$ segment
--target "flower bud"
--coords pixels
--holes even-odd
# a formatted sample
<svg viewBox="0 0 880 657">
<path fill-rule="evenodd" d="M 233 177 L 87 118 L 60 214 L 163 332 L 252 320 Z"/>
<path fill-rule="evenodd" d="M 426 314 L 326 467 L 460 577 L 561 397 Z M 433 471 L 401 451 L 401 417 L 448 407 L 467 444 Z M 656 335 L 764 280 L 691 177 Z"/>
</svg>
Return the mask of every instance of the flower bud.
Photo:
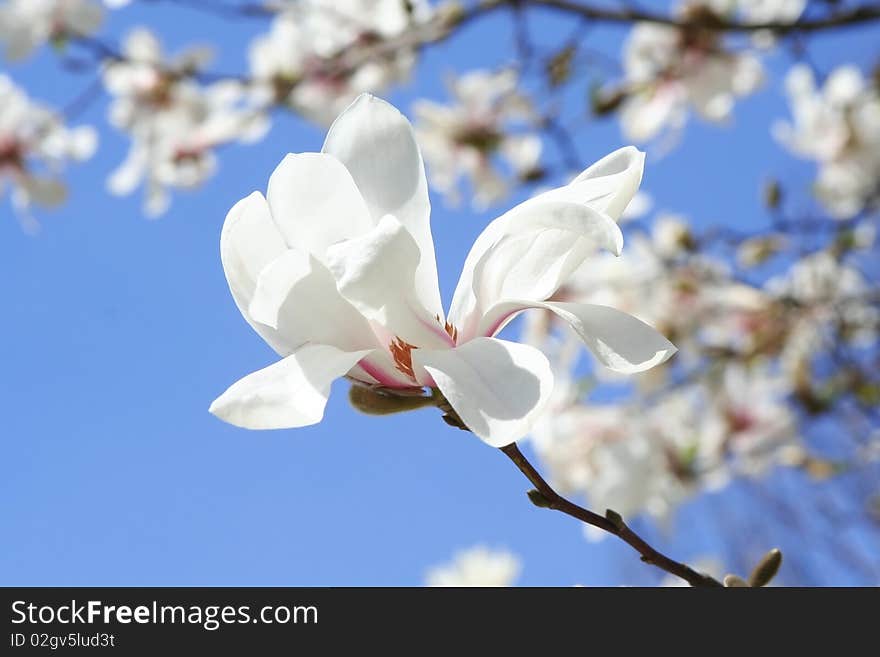
<svg viewBox="0 0 880 657">
<path fill-rule="evenodd" d="M 366 414 L 373 415 L 386 415 L 415 410 L 436 404 L 432 397 L 396 395 L 392 392 L 384 390 L 380 391 L 376 389 L 361 385 L 353 385 L 349 392 L 349 400 L 354 408 Z"/>
<path fill-rule="evenodd" d="M 733 574 L 729 574 L 724 577 L 723 582 L 724 586 L 728 588 L 736 588 L 749 587 L 749 584 L 745 580 L 738 576 Z"/>
<path fill-rule="evenodd" d="M 545 495 L 536 489 L 531 489 L 527 491 L 527 495 L 532 504 L 540 508 L 552 508 L 552 505 Z"/>
<path fill-rule="evenodd" d="M 782 552 L 778 549 L 774 548 L 765 555 L 752 572 L 749 578 L 749 585 L 753 587 L 761 587 L 765 586 L 771 582 L 778 572 L 782 562 Z"/>
</svg>

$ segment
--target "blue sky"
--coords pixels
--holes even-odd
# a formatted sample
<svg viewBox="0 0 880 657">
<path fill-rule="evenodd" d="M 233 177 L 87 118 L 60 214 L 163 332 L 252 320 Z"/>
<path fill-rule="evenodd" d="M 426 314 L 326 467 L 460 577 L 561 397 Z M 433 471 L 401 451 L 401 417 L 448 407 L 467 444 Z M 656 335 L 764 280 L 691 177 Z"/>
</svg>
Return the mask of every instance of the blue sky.
<svg viewBox="0 0 880 657">
<path fill-rule="evenodd" d="M 127 142 L 105 123 L 106 99 L 101 99 L 78 119 L 100 128 L 100 149 L 91 162 L 69 168 L 70 200 L 60 211 L 41 213 L 42 231 L 36 238 L 22 234 L 6 198 L 0 201 L 0 284 L 6 319 L 0 329 L 1 438 L 0 585 L 419 585 L 428 566 L 448 559 L 455 550 L 479 543 L 510 549 L 523 558 L 522 585 L 651 583 L 657 578 L 618 542 L 587 543 L 572 519 L 533 508 L 524 497 L 528 484 L 503 456 L 468 434 L 447 428 L 433 409 L 384 419 L 361 416 L 347 406 L 345 382 L 336 384 L 322 424 L 294 431 L 250 432 L 225 425 L 206 412 L 211 400 L 236 379 L 273 361 L 274 354 L 242 320 L 226 287 L 217 249 L 224 214 L 238 199 L 266 185 L 269 174 L 287 151 L 318 151 L 324 131 L 288 116 L 279 116 L 270 138 L 257 145 L 224 148 L 218 175 L 197 192 L 176 194 L 170 213 L 155 222 L 142 218 L 139 195 L 117 199 L 104 192 L 105 177 L 123 158 Z M 679 149 L 660 161 L 649 160 L 645 184 L 659 206 L 704 222 L 743 226 L 762 221 L 759 192 L 763 179 L 774 173 L 804 186 L 810 178 L 811 165 L 793 160 L 770 139 L 769 124 L 788 113 L 775 83 L 737 107 L 735 125 L 723 129 L 692 123 Z M 141 22 L 155 29 L 172 49 L 188 43 L 208 41 L 217 45 L 217 70 L 242 71 L 245 45 L 266 24 L 258 20 L 224 21 L 165 3 L 136 5 L 112 15 L 103 34 L 115 41 Z M 510 20 L 501 14 L 473 24 L 451 42 L 426 53 L 411 84 L 384 95 L 406 112 L 415 97 L 443 98 L 442 77 L 446 71 L 503 64 L 512 54 Z M 433 196 L 433 226 L 444 299 L 449 299 L 469 245 L 488 220 L 516 199 L 486 214 L 447 207 Z M 687 509 L 675 527 L 674 555 L 686 560 L 713 547 L 705 509 L 715 509 L 713 523 L 750 511 L 750 495 L 733 490 Z M 50 50 L 6 71 L 34 97 L 61 106 L 91 82 L 91 74 L 62 72 Z M 868 29 L 817 39 L 813 53 L 820 64 L 854 60 L 865 65 L 876 48 L 877 31 Z M 586 165 L 624 143 L 614 121 L 585 124 L 578 141 Z M 536 41 L 558 42 L 559 20 L 538 16 L 532 22 Z M 622 29 L 595 29 L 595 46 L 615 55 Z M 770 58 L 770 70 L 778 76 L 790 62 L 783 52 Z"/>
</svg>

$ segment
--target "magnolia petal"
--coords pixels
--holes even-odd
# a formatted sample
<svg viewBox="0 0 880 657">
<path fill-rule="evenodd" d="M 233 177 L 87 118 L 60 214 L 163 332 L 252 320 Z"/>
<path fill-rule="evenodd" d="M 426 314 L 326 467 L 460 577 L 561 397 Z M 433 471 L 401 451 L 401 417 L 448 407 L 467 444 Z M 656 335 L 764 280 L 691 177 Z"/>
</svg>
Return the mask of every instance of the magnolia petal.
<svg viewBox="0 0 880 657">
<path fill-rule="evenodd" d="M 274 223 L 265 198 L 257 191 L 234 205 L 227 215 L 221 232 L 220 245 L 221 259 L 226 278 L 236 305 L 246 320 L 263 339 L 280 355 L 287 355 L 298 343 L 289 343 L 272 328 L 256 322 L 248 312 L 257 284 L 258 277 L 265 266 L 284 252 L 287 248 L 283 238 Z"/>
<path fill-rule="evenodd" d="M 412 352 L 413 366 L 426 369 L 455 411 L 471 431 L 485 442 L 494 447 L 503 447 L 525 436 L 549 400 L 553 385 L 553 375 L 547 358 L 538 350 L 529 346 L 491 338 L 477 338 L 454 349 L 440 350 L 416 350 Z"/>
<path fill-rule="evenodd" d="M 615 371 L 628 374 L 644 371 L 664 362 L 677 351 L 676 347 L 651 326 L 624 312 L 603 305 L 556 302 L 536 302 L 521 300 L 499 303 L 487 312 L 480 324 L 480 334 L 493 335 L 517 313 L 530 308 L 541 308 L 551 311 L 569 324 L 603 365 Z"/>
<path fill-rule="evenodd" d="M 320 259 L 331 244 L 366 233 L 373 227 L 374 223 L 355 183 L 345 166 L 329 154 L 318 153 L 287 154 L 271 175 L 268 186 L 267 197 L 272 216 L 288 245 L 314 254 Z"/>
<path fill-rule="evenodd" d="M 210 412 L 222 420 L 240 427 L 252 429 L 272 429 L 300 427 L 315 424 L 321 421 L 333 381 L 348 372 L 368 351 L 345 352 L 328 345 L 305 345 L 283 359 L 236 382 L 211 404 Z"/>
<path fill-rule="evenodd" d="M 345 165 L 353 178 L 375 222 L 387 214 L 395 215 L 413 237 L 418 247 L 420 256 L 415 278 L 419 295 L 432 315 L 444 316 L 440 298 L 433 241 L 430 229 L 430 206 L 423 162 L 410 122 L 392 105 L 369 94 L 362 94 L 333 122 L 321 151 L 333 156 Z"/>
<path fill-rule="evenodd" d="M 464 337 L 472 337 L 483 312 L 494 304 L 507 298 L 528 298 L 538 301 L 551 296 L 594 248 L 604 248 L 618 255 L 622 248 L 623 237 L 619 227 L 612 219 L 586 205 L 567 201 L 547 201 L 539 203 L 528 202 L 520 205 L 491 223 L 476 240 L 466 260 L 451 303 L 450 320 Z"/>
<path fill-rule="evenodd" d="M 308 342 L 332 345 L 347 351 L 373 348 L 378 346 L 369 322 L 339 293 L 334 278 L 330 271 L 313 256 L 295 248 L 284 252 L 264 268 L 260 274 L 249 310 L 252 319 L 277 330 L 288 344 L 299 345 Z"/>
<path fill-rule="evenodd" d="M 397 389 L 419 387 L 412 377 L 398 369 L 392 357 L 387 349 L 383 348 L 374 350 L 359 362 L 358 367 L 353 369 L 350 375 L 357 379 L 368 383 L 380 385 L 384 387 Z"/>
<path fill-rule="evenodd" d="M 384 326 L 394 336 L 398 336 L 410 344 L 431 348 L 451 345 L 451 340 L 437 319 L 430 314 L 420 299 L 415 286 L 415 271 L 419 261 L 419 249 L 412 236 L 393 215 L 386 215 L 373 230 L 363 236 L 334 245 L 327 251 L 327 263 L 336 280 L 339 292 L 367 318 Z"/>
<path fill-rule="evenodd" d="M 639 188 L 644 171 L 645 154 L 632 146 L 627 146 L 611 153 L 595 163 L 588 168 L 567 185 L 544 193 L 534 198 L 531 202 L 538 202 L 554 200 L 558 201 L 562 200 L 586 204 L 597 211 L 606 214 L 617 222 Z"/>
</svg>

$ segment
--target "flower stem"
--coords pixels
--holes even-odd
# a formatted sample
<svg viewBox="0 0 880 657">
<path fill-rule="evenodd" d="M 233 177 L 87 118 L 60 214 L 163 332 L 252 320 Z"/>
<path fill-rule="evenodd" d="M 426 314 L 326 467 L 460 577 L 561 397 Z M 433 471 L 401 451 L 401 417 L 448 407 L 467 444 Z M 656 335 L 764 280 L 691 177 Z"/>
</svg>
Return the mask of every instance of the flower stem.
<svg viewBox="0 0 880 657">
<path fill-rule="evenodd" d="M 629 527 L 618 513 L 608 509 L 604 517 L 576 504 L 558 494 L 521 452 L 514 442 L 500 449 L 518 468 L 536 488 L 527 492 L 530 501 L 538 507 L 556 510 L 618 537 L 637 551 L 641 556 L 641 560 L 684 580 L 694 587 L 724 587 L 722 583 L 707 575 L 697 572 L 685 564 L 677 562 L 655 549 Z M 433 389 L 431 397 L 438 408 L 444 413 L 443 420 L 449 425 L 466 431 L 470 430 L 439 391 Z"/>
<path fill-rule="evenodd" d="M 657 567 L 686 581 L 693 587 L 722 587 L 722 584 L 710 576 L 699 573 L 685 564 L 674 561 L 651 546 L 628 526 L 620 515 L 610 509 L 603 516 L 577 505 L 558 494 L 544 479 L 518 448 L 517 444 L 513 443 L 500 449 L 518 468 L 535 487 L 535 491 L 530 491 L 529 496 L 532 502 L 538 506 L 559 511 L 616 536 L 636 550 L 641 556 L 641 560 Z"/>
</svg>

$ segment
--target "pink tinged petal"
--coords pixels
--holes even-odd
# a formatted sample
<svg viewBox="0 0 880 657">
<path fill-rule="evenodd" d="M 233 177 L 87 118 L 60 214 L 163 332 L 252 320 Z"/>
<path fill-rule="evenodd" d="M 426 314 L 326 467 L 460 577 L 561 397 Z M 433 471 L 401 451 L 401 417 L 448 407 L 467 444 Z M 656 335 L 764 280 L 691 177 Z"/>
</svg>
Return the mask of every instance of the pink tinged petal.
<svg viewBox="0 0 880 657">
<path fill-rule="evenodd" d="M 567 185 L 544 193 L 527 202 L 558 201 L 562 200 L 585 204 L 597 211 L 606 214 L 617 222 L 639 188 L 643 175 L 645 154 L 631 145 L 617 150 L 601 159 L 588 168 Z"/>
<path fill-rule="evenodd" d="M 258 278 L 249 313 L 254 320 L 275 329 L 289 344 L 298 345 L 308 342 L 332 345 L 346 351 L 375 348 L 379 345 L 368 321 L 339 293 L 332 273 L 313 256 L 296 249 L 289 249 L 265 266 Z"/>
<path fill-rule="evenodd" d="M 262 194 L 255 192 L 232 207 L 225 220 L 220 239 L 221 259 L 227 281 L 236 304 L 243 316 L 259 335 L 280 355 L 288 355 L 298 343 L 289 343 L 275 330 L 259 323 L 250 316 L 248 310 L 254 295 L 260 273 L 264 267 L 287 249 L 284 239 L 274 224 L 269 208 Z"/>
<path fill-rule="evenodd" d="M 415 346 L 434 347 L 450 346 L 451 340 L 437 319 L 425 307 L 415 285 L 415 272 L 419 259 L 419 249 L 412 236 L 395 217 L 387 214 L 369 234 L 331 246 L 327 253 L 327 263 L 336 280 L 340 293 L 368 319 L 376 322 L 387 328 L 390 333 Z"/>
<path fill-rule="evenodd" d="M 234 384 L 212 403 L 210 412 L 230 424 L 249 429 L 272 429 L 302 427 L 318 423 L 323 417 L 332 382 L 352 369 L 369 351 L 345 352 L 328 345 L 304 345 L 284 359 L 245 377 Z"/>
<path fill-rule="evenodd" d="M 288 245 L 313 254 L 321 260 L 328 246 L 342 240 L 361 235 L 372 229 L 375 224 L 359 191 L 346 167 L 331 155 L 320 153 L 288 154 L 271 175 L 268 186 L 267 199 L 274 220 Z"/>
<path fill-rule="evenodd" d="M 628 374 L 645 371 L 664 362 L 677 351 L 676 347 L 651 326 L 628 314 L 606 306 L 590 304 L 552 302 L 534 302 L 521 300 L 500 303 L 488 311 L 480 325 L 481 334 L 492 335 L 517 313 L 530 308 L 539 308 L 551 311 L 569 324 L 603 365 L 615 371 Z"/>
<path fill-rule="evenodd" d="M 493 447 L 505 446 L 525 436 L 549 400 L 553 385 L 553 375 L 547 358 L 538 350 L 529 346 L 491 338 L 478 338 L 454 349 L 446 350 L 413 350 L 413 366 L 423 367 L 433 378 L 437 386 L 463 421 L 474 434 Z"/>
<path fill-rule="evenodd" d="M 355 378 L 370 383 L 375 383 L 388 388 L 407 388 L 420 387 L 412 379 L 397 368 L 388 352 L 383 349 L 376 349 L 359 362 L 359 368 L 371 378 L 360 377 L 359 372 L 350 373 Z"/>
<path fill-rule="evenodd" d="M 374 223 L 387 214 L 395 215 L 410 233 L 418 246 L 419 258 L 414 281 L 420 297 L 432 316 L 437 314 L 443 319 L 443 310 L 440 298 L 433 241 L 430 229 L 430 206 L 423 162 L 410 122 L 389 103 L 368 94 L 362 94 L 335 120 L 328 133 L 322 152 L 332 155 L 345 165 L 353 178 L 372 216 Z"/>
<path fill-rule="evenodd" d="M 461 277 L 455 291 L 450 312 L 450 320 L 458 329 L 463 340 L 476 335 L 476 327 L 484 311 L 499 301 L 510 298 L 542 300 L 551 296 L 594 249 L 603 248 L 619 255 L 623 238 L 619 227 L 611 218 L 583 204 L 563 201 L 549 201 L 540 203 L 524 203 L 492 222 L 476 240 L 465 262 Z"/>
</svg>

